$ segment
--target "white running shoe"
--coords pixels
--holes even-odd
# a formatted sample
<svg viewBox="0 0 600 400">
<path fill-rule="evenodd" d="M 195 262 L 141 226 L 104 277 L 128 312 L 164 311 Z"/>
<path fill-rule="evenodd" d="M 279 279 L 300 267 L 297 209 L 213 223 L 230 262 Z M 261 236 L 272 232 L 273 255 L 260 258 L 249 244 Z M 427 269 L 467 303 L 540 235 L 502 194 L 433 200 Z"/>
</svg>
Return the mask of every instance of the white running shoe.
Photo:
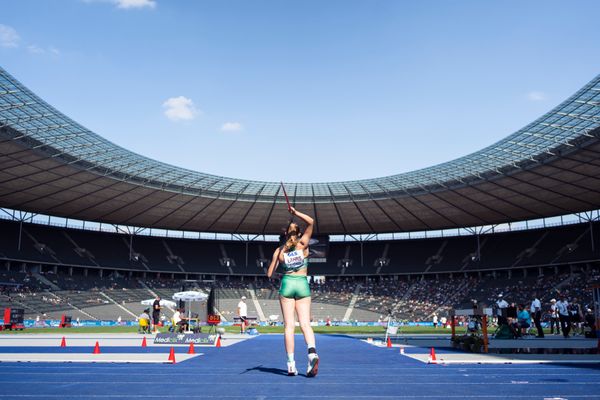
<svg viewBox="0 0 600 400">
<path fill-rule="evenodd" d="M 318 374 L 319 359 L 318 355 L 315 353 L 311 353 L 313 354 L 309 354 L 309 359 L 307 371 L 307 377 L 314 377 Z"/>
<path fill-rule="evenodd" d="M 296 368 L 295 363 L 294 361 L 288 361 L 287 364 L 288 372 L 288 376 L 294 376 L 298 375 L 298 372 Z"/>
</svg>

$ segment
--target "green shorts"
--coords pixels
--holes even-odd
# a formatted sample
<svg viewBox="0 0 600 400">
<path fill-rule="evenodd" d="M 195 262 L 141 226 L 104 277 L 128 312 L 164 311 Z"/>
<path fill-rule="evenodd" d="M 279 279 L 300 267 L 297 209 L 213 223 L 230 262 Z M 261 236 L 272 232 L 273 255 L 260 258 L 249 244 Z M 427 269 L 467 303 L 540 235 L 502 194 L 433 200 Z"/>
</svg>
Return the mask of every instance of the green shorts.
<svg viewBox="0 0 600 400">
<path fill-rule="evenodd" d="M 307 276 L 301 275 L 283 275 L 280 288 L 279 293 L 282 297 L 288 298 L 292 298 L 297 300 L 311 296 L 310 288 L 308 282 Z"/>
</svg>

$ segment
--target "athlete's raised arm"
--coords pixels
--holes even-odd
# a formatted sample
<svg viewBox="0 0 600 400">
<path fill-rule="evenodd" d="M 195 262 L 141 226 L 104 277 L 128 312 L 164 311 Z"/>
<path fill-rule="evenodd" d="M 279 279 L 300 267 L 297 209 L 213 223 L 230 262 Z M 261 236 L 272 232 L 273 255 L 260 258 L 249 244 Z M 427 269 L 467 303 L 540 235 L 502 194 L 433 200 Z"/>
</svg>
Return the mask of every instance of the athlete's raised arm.
<svg viewBox="0 0 600 400">
<path fill-rule="evenodd" d="M 307 224 L 307 226 L 302 236 L 299 241 L 303 248 L 308 247 L 313 232 L 314 220 L 313 218 L 301 212 L 296 210 L 294 207 L 290 207 L 290 213 L 296 216 Z"/>
</svg>

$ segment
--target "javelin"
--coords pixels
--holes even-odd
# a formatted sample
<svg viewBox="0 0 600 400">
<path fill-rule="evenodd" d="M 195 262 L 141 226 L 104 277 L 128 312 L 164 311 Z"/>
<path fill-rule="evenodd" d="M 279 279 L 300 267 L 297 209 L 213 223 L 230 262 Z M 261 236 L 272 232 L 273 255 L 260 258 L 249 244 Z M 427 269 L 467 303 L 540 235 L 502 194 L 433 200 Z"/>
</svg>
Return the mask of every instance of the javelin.
<svg viewBox="0 0 600 400">
<path fill-rule="evenodd" d="M 291 211 L 291 206 L 286 192 L 285 188 L 283 184 L 283 182 L 281 182 L 281 187 L 282 187 L 285 198 L 288 208 L 289 211 Z"/>
</svg>

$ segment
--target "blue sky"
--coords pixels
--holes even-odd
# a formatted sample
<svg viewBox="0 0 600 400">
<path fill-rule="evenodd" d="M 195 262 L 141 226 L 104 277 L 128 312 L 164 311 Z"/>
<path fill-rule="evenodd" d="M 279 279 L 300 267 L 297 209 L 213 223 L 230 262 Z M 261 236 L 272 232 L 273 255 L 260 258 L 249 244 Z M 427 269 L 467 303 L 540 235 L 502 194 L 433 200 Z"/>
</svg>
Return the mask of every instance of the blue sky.
<svg viewBox="0 0 600 400">
<path fill-rule="evenodd" d="M 0 0 L 0 65 L 52 105 L 95 132 L 130 150 L 171 164 L 220 175 L 271 181 L 337 181 L 391 175 L 447 161 L 480 149 L 521 128 L 573 93 L 600 72 L 600 2 L 596 1 L 332 1 L 71 0 Z"/>
</svg>

